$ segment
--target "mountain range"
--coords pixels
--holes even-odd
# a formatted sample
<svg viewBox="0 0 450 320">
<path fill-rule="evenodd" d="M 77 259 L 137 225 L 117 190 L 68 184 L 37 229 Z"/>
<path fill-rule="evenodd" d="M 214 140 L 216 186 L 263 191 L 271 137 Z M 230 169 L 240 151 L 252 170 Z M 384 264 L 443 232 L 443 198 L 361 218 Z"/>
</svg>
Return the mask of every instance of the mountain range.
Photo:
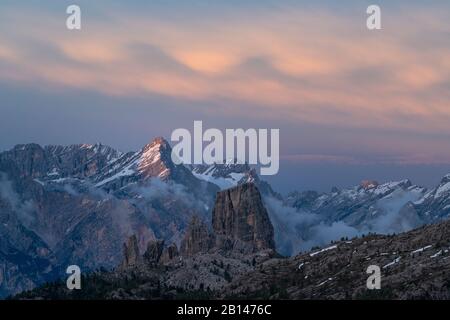
<svg viewBox="0 0 450 320">
<path fill-rule="evenodd" d="M 171 161 L 171 145 L 162 138 L 157 138 L 137 152 L 124 153 L 104 145 L 40 146 L 36 144 L 18 145 L 11 150 L 0 153 L 0 297 L 18 293 L 64 276 L 67 265 L 79 265 L 84 272 L 92 272 L 100 268 L 113 269 L 123 261 L 123 243 L 134 236 L 133 244 L 141 252 L 146 252 L 150 243 L 163 240 L 166 245 L 163 253 L 155 243 L 151 252 L 160 252 L 165 259 L 189 252 L 189 256 L 205 249 L 231 247 L 240 249 L 241 258 L 230 257 L 238 264 L 260 256 L 248 247 L 246 237 L 253 239 L 252 246 L 260 242 L 258 249 L 269 248 L 276 255 L 293 255 L 344 237 L 352 237 L 373 232 L 381 234 L 399 233 L 446 219 L 450 213 L 450 175 L 445 176 L 439 185 L 431 189 L 414 185 L 408 180 L 380 184 L 375 181 L 364 181 L 358 186 L 322 194 L 312 191 L 294 192 L 284 197 L 273 190 L 269 184 L 259 178 L 254 169 L 246 164 L 237 164 L 233 161 L 207 166 L 192 166 L 176 165 Z M 268 219 L 254 230 L 247 225 L 235 224 L 230 220 L 210 220 L 218 210 L 244 216 L 250 220 L 266 211 Z M 230 189 L 253 184 L 258 191 L 247 191 L 244 202 L 239 201 L 242 190 L 235 195 L 229 193 Z M 237 204 L 245 206 L 237 213 L 230 210 Z M 191 241 L 186 241 L 186 234 L 191 234 Z M 250 216 L 244 215 L 254 211 L 258 213 Z M 236 237 L 245 243 L 235 243 Z M 197 243 L 198 237 L 206 242 Z"/>
<path fill-rule="evenodd" d="M 12 299 L 84 299 L 138 299 L 166 300 L 181 299 L 450 299 L 450 220 L 422 227 L 397 235 L 370 235 L 335 241 L 325 247 L 290 257 L 283 257 L 276 252 L 273 228 L 258 189 L 253 183 L 246 183 L 235 187 L 219 192 L 212 213 L 212 230 L 194 215 L 186 231 L 179 250 L 175 244 L 166 246 L 164 240 L 150 241 L 144 253 L 139 250 L 137 237 L 133 235 L 124 243 L 122 263 L 116 269 L 95 271 L 83 278 L 81 290 L 69 290 L 64 281 L 57 281 L 17 295 Z M 380 287 L 375 290 L 369 290 L 366 284 L 369 277 L 369 267 L 379 269 Z"/>
</svg>

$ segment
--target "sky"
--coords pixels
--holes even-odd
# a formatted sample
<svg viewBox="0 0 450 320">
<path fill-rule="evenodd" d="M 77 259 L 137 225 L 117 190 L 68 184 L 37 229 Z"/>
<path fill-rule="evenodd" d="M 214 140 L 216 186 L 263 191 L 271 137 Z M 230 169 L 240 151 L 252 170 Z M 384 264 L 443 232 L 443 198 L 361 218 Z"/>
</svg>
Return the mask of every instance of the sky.
<svg viewBox="0 0 450 320">
<path fill-rule="evenodd" d="M 361 179 L 392 180 L 408 178 L 419 184 L 434 185 L 450 170 L 450 3 L 446 1 L 289 1 L 285 0 L 171 1 L 102 1 L 19 1 L 1 0 L 0 5 L 0 150 L 11 149 L 15 144 L 34 142 L 41 144 L 104 143 L 124 151 L 137 150 L 157 136 L 169 137 L 175 128 L 193 129 L 193 120 L 202 120 L 205 128 L 280 128 L 280 174 L 268 178 L 282 193 L 295 189 L 329 190 L 333 186 L 343 187 L 358 184 Z M 80 5 L 82 13 L 82 30 L 73 32 L 66 28 L 66 7 L 72 4 Z M 369 31 L 366 27 L 366 9 L 371 3 L 381 6 L 382 30 Z"/>
</svg>

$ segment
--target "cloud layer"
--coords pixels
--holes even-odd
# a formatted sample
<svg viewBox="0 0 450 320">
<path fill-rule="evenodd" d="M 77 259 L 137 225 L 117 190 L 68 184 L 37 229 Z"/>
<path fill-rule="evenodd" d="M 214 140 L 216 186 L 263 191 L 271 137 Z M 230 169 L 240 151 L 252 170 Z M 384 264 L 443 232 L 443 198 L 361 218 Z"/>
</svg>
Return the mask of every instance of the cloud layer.
<svg viewBox="0 0 450 320">
<path fill-rule="evenodd" d="M 64 28 L 64 16 L 45 6 L 36 14 L 32 8 L 16 5 L 5 5 L 0 12 L 1 29 L 13 24 L 16 28 L 0 35 L 0 80 L 33 86 L 46 90 L 92 90 L 108 96 L 162 96 L 212 106 L 202 108 L 204 113 L 273 119 L 287 123 L 308 123 L 312 125 L 376 132 L 368 141 L 351 141 L 352 145 L 370 145 L 372 150 L 401 150 L 408 159 L 412 155 L 426 162 L 438 158 L 450 163 L 450 152 L 445 140 L 450 137 L 450 43 L 450 13 L 446 4 L 420 5 L 413 2 L 406 8 L 383 6 L 383 30 L 374 32 L 365 28 L 365 6 L 360 4 L 355 10 L 333 11 L 324 7 L 300 5 L 287 1 L 275 5 L 271 2 L 225 9 L 210 8 L 203 2 L 193 1 L 194 8 L 184 10 L 181 4 L 160 8 L 134 6 L 129 10 L 121 7 L 81 3 L 84 18 L 81 32 L 70 32 Z M 422 135 L 427 149 L 417 154 L 416 145 L 403 135 Z M 393 139 L 381 133 L 393 132 Z M 217 107 L 217 100 L 227 107 Z M 349 155 L 332 155 L 345 159 Z"/>
</svg>

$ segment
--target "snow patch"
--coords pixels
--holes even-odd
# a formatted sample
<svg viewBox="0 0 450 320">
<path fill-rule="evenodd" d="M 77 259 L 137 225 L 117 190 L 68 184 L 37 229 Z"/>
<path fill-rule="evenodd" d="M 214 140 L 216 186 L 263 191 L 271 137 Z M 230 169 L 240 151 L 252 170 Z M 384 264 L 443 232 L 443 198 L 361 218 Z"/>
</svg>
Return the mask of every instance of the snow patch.
<svg viewBox="0 0 450 320">
<path fill-rule="evenodd" d="M 450 190 L 450 182 L 447 182 L 439 187 L 436 191 L 435 195 L 434 196 L 435 199 L 440 197 L 445 193 L 449 192 Z"/>
<path fill-rule="evenodd" d="M 433 245 L 429 245 L 424 247 L 423 247 L 411 252 L 411 255 L 421 252 L 422 252 L 428 249 L 433 247 Z"/>
<path fill-rule="evenodd" d="M 38 179 L 33 179 L 33 180 L 43 186 L 44 186 L 44 183 Z"/>
<path fill-rule="evenodd" d="M 391 262 L 387 264 L 384 266 L 383 265 L 383 269 L 387 268 L 397 263 L 401 260 L 401 257 L 399 257 L 397 258 Z"/>
<path fill-rule="evenodd" d="M 311 258 L 312 257 L 316 255 L 330 250 L 337 249 L 337 245 L 333 245 L 333 246 L 328 247 L 316 252 L 310 254 Z"/>
<path fill-rule="evenodd" d="M 131 165 L 126 168 L 112 176 L 101 181 L 94 186 L 99 187 L 109 182 L 124 176 L 130 176 L 134 174 L 135 172 L 134 170 L 130 168 L 131 166 Z"/>
<path fill-rule="evenodd" d="M 229 177 L 223 178 L 225 177 L 214 177 L 213 175 L 215 171 L 215 170 L 214 166 L 209 169 L 202 174 L 198 173 L 192 172 L 195 177 L 201 180 L 203 180 L 212 183 L 216 185 L 222 190 L 228 189 L 237 186 L 239 182 L 240 181 L 245 177 L 245 173 L 231 173 L 230 172 Z"/>
<path fill-rule="evenodd" d="M 435 258 L 441 255 L 442 254 L 442 250 L 439 251 L 433 255 L 429 257 L 431 258 Z"/>
</svg>

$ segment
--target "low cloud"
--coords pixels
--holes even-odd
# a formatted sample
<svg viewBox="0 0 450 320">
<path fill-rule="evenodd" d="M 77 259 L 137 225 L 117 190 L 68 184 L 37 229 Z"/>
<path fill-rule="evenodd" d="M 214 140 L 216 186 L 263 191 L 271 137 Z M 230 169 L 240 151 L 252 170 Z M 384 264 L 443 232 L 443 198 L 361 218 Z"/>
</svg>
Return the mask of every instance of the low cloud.
<svg viewBox="0 0 450 320">
<path fill-rule="evenodd" d="M 13 182 L 9 180 L 6 173 L 0 172 L 0 197 L 5 200 L 9 203 L 12 209 L 17 215 L 18 219 L 27 227 L 31 226 L 35 221 L 34 210 L 35 210 L 34 206 L 33 201 L 29 200 L 25 200 L 21 199 L 20 195 L 14 190 Z"/>
<path fill-rule="evenodd" d="M 413 207 L 406 205 L 410 202 L 416 201 L 421 197 L 420 193 L 405 192 L 404 190 L 398 189 L 386 198 L 381 199 L 377 203 L 377 207 L 379 208 L 380 212 L 379 216 L 372 222 L 370 228 L 373 232 L 386 234 L 393 233 L 398 233 L 408 231 L 421 225 L 421 221 Z"/>
<path fill-rule="evenodd" d="M 285 255 L 292 255 L 302 251 L 310 250 L 313 247 L 326 245 L 333 241 L 339 240 L 344 237 L 351 238 L 369 233 L 388 234 L 404 232 L 411 230 L 423 224 L 423 222 L 418 215 L 411 203 L 418 200 L 422 195 L 420 192 L 412 192 L 401 189 L 397 189 L 389 195 L 377 201 L 374 205 L 375 211 L 371 214 L 364 218 L 364 222 L 354 226 L 348 224 L 344 221 L 330 221 L 329 217 L 304 210 L 298 210 L 295 208 L 287 206 L 280 200 L 270 197 L 264 199 L 268 211 L 275 230 L 275 238 L 278 251 Z"/>
<path fill-rule="evenodd" d="M 298 211 L 294 208 L 286 206 L 279 200 L 268 196 L 264 200 L 275 230 L 275 240 L 277 249 L 281 254 L 289 256 L 294 255 L 302 251 L 306 251 L 316 246 L 323 246 L 329 243 L 333 240 L 338 240 L 343 237 L 347 237 L 351 238 L 360 234 L 358 230 L 350 226 L 343 222 L 334 222 L 329 224 L 325 223 L 323 217 L 304 211 Z"/>
<path fill-rule="evenodd" d="M 152 178 L 143 185 L 136 186 L 132 186 L 126 191 L 132 196 L 131 203 L 135 204 L 148 218 L 152 219 L 152 212 L 158 212 L 158 214 L 167 214 L 171 215 L 174 212 L 181 212 L 184 217 L 179 223 L 188 223 L 192 215 L 197 215 L 206 222 L 210 220 L 210 215 L 213 203 L 213 198 L 208 196 L 200 197 L 196 195 L 184 185 L 178 184 L 172 181 L 165 182 L 157 178 Z M 173 239 L 176 243 L 179 239 Z"/>
</svg>

